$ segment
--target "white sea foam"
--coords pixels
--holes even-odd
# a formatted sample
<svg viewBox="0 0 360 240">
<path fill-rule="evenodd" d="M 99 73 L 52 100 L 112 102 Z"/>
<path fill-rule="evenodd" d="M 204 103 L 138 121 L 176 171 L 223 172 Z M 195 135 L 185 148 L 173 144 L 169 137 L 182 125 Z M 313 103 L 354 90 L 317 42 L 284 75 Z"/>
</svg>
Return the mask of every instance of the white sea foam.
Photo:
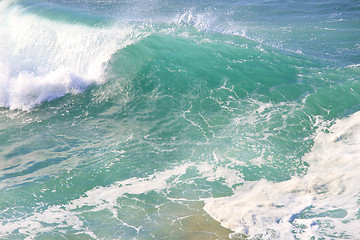
<svg viewBox="0 0 360 240">
<path fill-rule="evenodd" d="M 360 189 L 359 185 L 360 177 L 360 111 L 347 118 L 339 120 L 325 132 L 322 127 L 317 131 L 312 150 L 302 158 L 310 165 L 307 174 L 303 177 L 294 176 L 291 180 L 276 183 L 263 180 L 255 182 L 246 182 L 244 186 L 239 186 L 232 196 L 220 198 L 212 198 L 205 200 L 205 210 L 225 227 L 239 233 L 263 239 L 288 239 L 292 238 L 309 239 L 313 236 L 318 237 L 335 236 L 347 236 L 353 239 L 360 239 L 358 209 L 360 208 L 358 202 Z"/>
<path fill-rule="evenodd" d="M 157 172 L 147 177 L 141 178 L 132 178 L 116 182 L 108 186 L 98 186 L 86 192 L 80 197 L 71 201 L 67 204 L 50 206 L 41 211 L 35 210 L 22 218 L 4 219 L 0 221 L 0 237 L 8 237 L 17 232 L 21 233 L 28 239 L 36 238 L 40 234 L 56 230 L 65 232 L 70 229 L 74 229 L 79 233 L 83 233 L 88 235 L 93 238 L 97 238 L 96 234 L 86 224 L 81 217 L 84 213 L 106 211 L 110 212 L 114 221 L 119 221 L 119 223 L 136 231 L 140 231 L 139 227 L 126 222 L 118 217 L 120 209 L 118 200 L 126 194 L 145 194 L 151 191 L 161 192 L 165 192 L 181 181 L 179 178 L 185 174 L 189 168 L 197 169 L 199 174 L 199 178 L 205 178 L 209 181 L 216 181 L 220 179 L 224 179 L 226 184 L 231 187 L 235 184 L 241 183 L 243 178 L 237 171 L 222 167 L 215 164 L 201 163 L 197 165 L 186 163 L 167 170 Z M 185 199 L 172 198 L 171 201 L 181 201 Z M 50 192 L 50 189 L 44 189 L 42 193 Z"/>
<path fill-rule="evenodd" d="M 242 183 L 243 181 L 244 176 L 242 174 L 235 170 L 226 167 L 220 166 L 215 165 L 217 164 L 212 164 L 205 162 L 201 163 L 197 166 L 197 169 L 201 175 L 207 179 L 209 181 L 218 181 L 222 179 L 224 180 L 227 186 L 232 187 L 237 184 Z M 214 156 L 216 156 L 215 154 L 214 152 Z"/>
<path fill-rule="evenodd" d="M 117 200 L 125 194 L 144 194 L 151 191 L 157 191 L 168 188 L 168 182 L 172 177 L 185 174 L 191 164 L 184 164 L 169 170 L 158 172 L 145 178 L 131 178 L 123 181 L 119 181 L 107 187 L 97 187 L 84 193 L 83 196 L 68 203 L 69 204 L 51 206 L 43 211 L 30 214 L 22 219 L 4 219 L 0 220 L 0 237 L 5 237 L 10 235 L 16 231 L 25 235 L 29 239 L 33 239 L 39 234 L 52 231 L 56 227 L 58 230 L 71 228 L 84 233 L 96 239 L 96 235 L 90 230 L 83 226 L 84 222 L 77 216 L 85 212 L 97 212 L 103 210 L 109 210 L 113 215 L 113 217 L 121 222 L 125 225 L 139 231 L 136 226 L 132 226 L 127 224 L 117 217 L 118 205 Z"/>
<path fill-rule="evenodd" d="M 205 210 L 225 227 L 233 230 L 237 233 L 242 233 L 263 239 L 288 239 L 292 236 L 302 239 L 309 239 L 313 236 L 318 237 L 345 233 L 355 239 L 360 237 L 358 228 L 359 220 L 356 215 L 359 207 L 357 203 L 360 188 L 358 187 L 360 164 L 358 160 L 360 140 L 360 111 L 345 119 L 339 120 L 331 127 L 327 129 L 320 128 L 315 136 L 313 150 L 304 156 L 304 160 L 310 164 L 307 174 L 303 177 L 294 176 L 291 180 L 277 183 L 267 181 L 247 182 L 243 185 L 236 188 L 234 195 L 227 197 L 205 199 Z M 161 192 L 175 185 L 179 175 L 184 175 L 189 167 L 196 167 L 199 173 L 199 177 L 205 177 L 209 181 L 224 179 L 226 184 L 231 187 L 242 182 L 243 176 L 237 172 L 217 165 L 203 162 L 197 165 L 185 164 L 166 171 L 156 173 L 146 178 L 133 178 L 117 182 L 109 186 L 95 188 L 86 192 L 83 196 L 64 205 L 51 206 L 43 212 L 36 212 L 23 219 L 8 220 L 1 222 L 0 236 L 4 237 L 18 231 L 32 238 L 43 232 L 59 229 L 73 228 L 96 238 L 96 236 L 78 216 L 85 212 L 98 212 L 104 210 L 110 211 L 113 217 L 125 225 L 139 231 L 138 226 L 127 225 L 118 218 L 118 199 L 127 194 L 142 194 L 151 191 L 157 191 Z M 217 164 L 223 160 L 214 152 L 214 158 Z M 312 211 L 305 218 L 300 215 L 305 214 L 305 210 Z"/>
<path fill-rule="evenodd" d="M 27 110 L 45 101 L 49 101 L 69 93 L 76 93 L 84 91 L 89 85 L 102 83 L 104 79 L 104 73 L 107 64 L 115 52 L 129 44 L 138 36 L 135 30 L 129 26 L 92 27 L 79 24 L 64 23 L 53 21 L 28 13 L 24 9 L 9 1 L 2 1 L 0 7 L 0 107 L 5 107 L 13 109 L 23 109 Z"/>
<path fill-rule="evenodd" d="M 360 68 L 360 64 L 354 64 L 346 66 L 346 68 L 352 68 L 353 69 Z"/>
</svg>

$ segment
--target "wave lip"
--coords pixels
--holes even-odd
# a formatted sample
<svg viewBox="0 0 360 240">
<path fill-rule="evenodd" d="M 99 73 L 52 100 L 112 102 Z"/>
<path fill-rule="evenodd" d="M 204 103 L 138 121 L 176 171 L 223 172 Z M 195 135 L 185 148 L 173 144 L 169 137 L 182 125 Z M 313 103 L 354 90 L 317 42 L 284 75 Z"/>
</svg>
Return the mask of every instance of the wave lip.
<svg viewBox="0 0 360 240">
<path fill-rule="evenodd" d="M 69 93 L 78 93 L 84 91 L 90 84 L 100 84 L 104 82 L 106 67 L 112 56 L 116 51 L 130 44 L 139 36 L 132 26 L 115 24 L 111 26 L 97 27 L 86 26 L 81 24 L 72 24 L 50 20 L 26 12 L 26 10 L 16 5 L 11 4 L 5 5 L 6 1 L 0 8 L 0 82 L 3 87 L 0 91 L 0 107 L 15 109 L 28 110 L 42 103 L 65 95 Z"/>
</svg>

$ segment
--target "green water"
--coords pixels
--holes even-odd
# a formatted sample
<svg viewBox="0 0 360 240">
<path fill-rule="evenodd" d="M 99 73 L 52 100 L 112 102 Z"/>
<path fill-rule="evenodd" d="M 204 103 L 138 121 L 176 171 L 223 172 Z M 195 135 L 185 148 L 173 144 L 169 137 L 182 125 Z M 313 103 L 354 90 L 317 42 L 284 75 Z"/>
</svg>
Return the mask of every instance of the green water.
<svg viewBox="0 0 360 240">
<path fill-rule="evenodd" d="M 316 131 L 358 111 L 360 101 L 358 27 L 358 8 L 342 8 L 342 17 L 348 21 L 320 21 L 332 8 L 319 4 L 319 10 L 314 9 L 315 19 L 309 19 L 306 4 L 298 14 L 295 8 L 275 2 L 273 16 L 266 17 L 267 5 L 258 1 L 252 5 L 244 2 L 198 3 L 188 10 L 193 3 L 167 3 L 161 8 L 154 1 L 146 15 L 142 3 L 129 14 L 134 2 L 78 3 L 42 1 L 19 2 L 2 1 L 0 7 L 1 16 L 0 33 L 0 66 L 0 170 L 0 239 L 126 239 L 229 239 L 228 235 L 234 231 L 233 238 L 254 237 L 250 232 L 240 232 L 222 227 L 203 207 L 207 199 L 227 197 L 251 183 L 266 181 L 277 183 L 289 181 L 294 176 L 305 177 L 312 165 L 303 156 L 312 152 Z M 296 213 L 289 223 L 293 225 L 294 238 L 307 239 L 293 219 L 346 218 L 347 210 L 330 210 L 324 213 L 311 212 L 309 207 L 304 212 Z M 358 231 L 335 235 L 331 231 L 331 227 L 314 219 L 319 227 L 320 237 L 346 238 L 360 236 Z M 265 225 L 264 230 L 256 236 L 261 239 L 281 239 L 282 232 Z M 21 28 L 23 22 L 29 22 L 34 27 Z M 225 12 L 224 16 L 210 20 L 213 16 Z M 239 16 L 242 9 L 248 9 L 247 14 Z M 294 15 L 288 16 L 285 12 L 294 10 Z M 246 34 L 241 34 L 245 24 L 247 22 Z M 323 28 L 338 27 L 334 32 Z M 301 19 L 307 19 L 301 28 Z M 9 37 L 13 42 L 5 40 L 5 35 Z M 356 224 L 357 218 L 349 222 Z M 244 220 L 244 225 L 252 226 Z"/>
</svg>

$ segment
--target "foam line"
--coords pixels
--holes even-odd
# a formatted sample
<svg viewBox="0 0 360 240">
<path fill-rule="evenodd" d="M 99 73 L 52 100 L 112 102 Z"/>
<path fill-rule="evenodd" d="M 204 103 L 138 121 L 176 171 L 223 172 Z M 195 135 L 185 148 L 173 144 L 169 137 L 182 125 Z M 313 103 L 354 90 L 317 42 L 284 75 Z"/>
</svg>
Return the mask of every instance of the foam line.
<svg viewBox="0 0 360 240">
<path fill-rule="evenodd" d="M 360 238 L 360 232 L 358 228 L 360 222 L 357 216 L 358 209 L 360 170 L 360 111 L 347 118 L 339 120 L 329 128 L 322 128 L 317 131 L 312 149 L 303 159 L 310 164 L 307 174 L 303 177 L 294 176 L 291 180 L 276 183 L 263 180 L 255 182 L 248 182 L 243 186 L 238 187 L 233 196 L 220 198 L 210 198 L 205 201 L 205 210 L 225 227 L 242 234 L 263 239 L 288 239 L 292 236 L 302 239 L 308 239 L 312 236 L 316 237 L 349 235 L 354 239 Z"/>
</svg>

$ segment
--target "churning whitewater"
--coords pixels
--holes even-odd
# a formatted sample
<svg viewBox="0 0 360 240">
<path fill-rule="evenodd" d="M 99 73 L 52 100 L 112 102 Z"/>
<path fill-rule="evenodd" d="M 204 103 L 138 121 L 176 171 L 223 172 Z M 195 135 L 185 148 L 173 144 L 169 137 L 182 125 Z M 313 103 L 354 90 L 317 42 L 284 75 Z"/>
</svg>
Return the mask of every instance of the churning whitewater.
<svg viewBox="0 0 360 240">
<path fill-rule="evenodd" d="M 321 0 L 316 2 L 227 0 L 215 1 L 132 0 L 126 1 L 0 0 L 0 239 L 283 239 L 360 239 L 360 189 L 358 185 L 360 168 L 360 6 L 358 2 Z"/>
</svg>

